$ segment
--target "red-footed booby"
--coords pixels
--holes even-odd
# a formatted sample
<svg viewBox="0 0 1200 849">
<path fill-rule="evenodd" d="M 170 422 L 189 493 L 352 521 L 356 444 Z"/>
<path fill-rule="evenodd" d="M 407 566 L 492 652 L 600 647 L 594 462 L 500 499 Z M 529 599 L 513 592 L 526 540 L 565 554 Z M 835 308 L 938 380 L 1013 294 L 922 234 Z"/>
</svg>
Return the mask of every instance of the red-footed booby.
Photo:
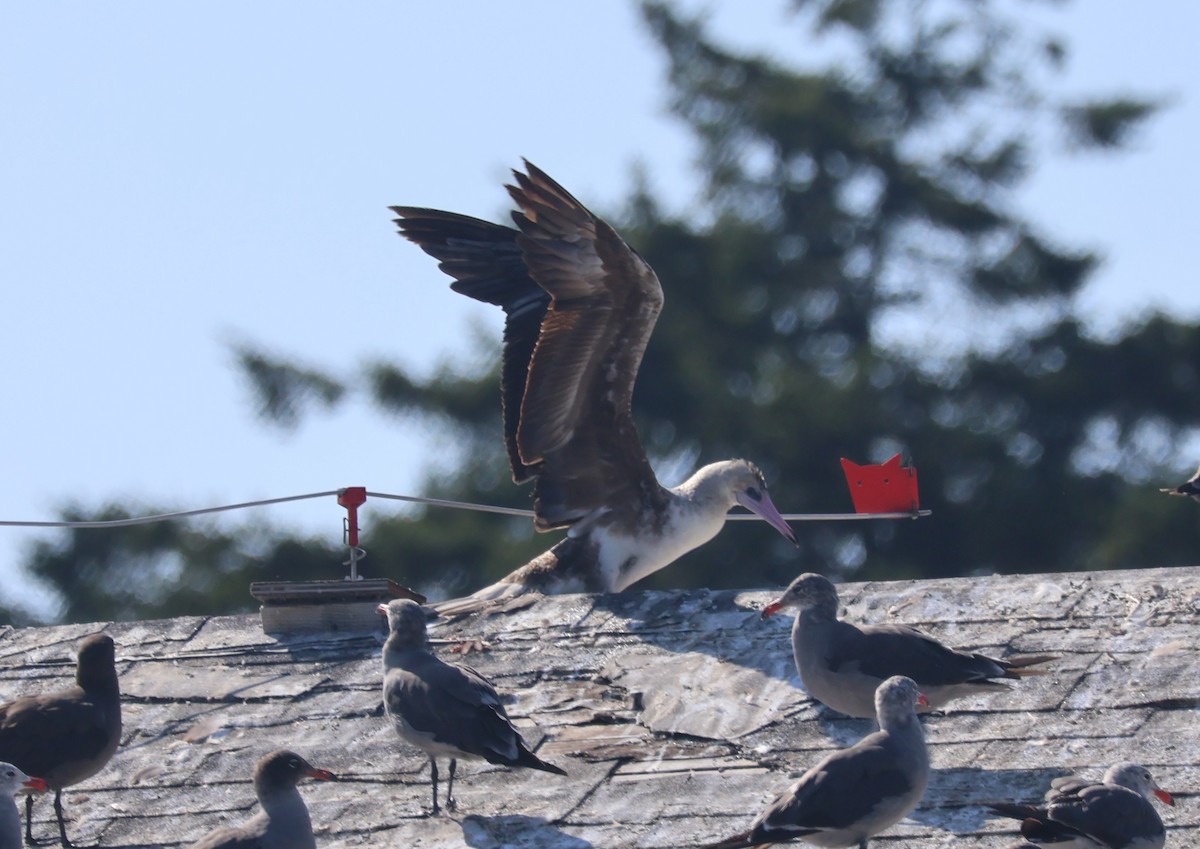
<svg viewBox="0 0 1200 849">
<path fill-rule="evenodd" d="M 505 441 L 514 482 L 534 481 L 535 528 L 540 531 L 568 528 L 567 537 L 525 566 L 467 598 L 431 605 L 443 614 L 469 613 L 530 592 L 618 592 L 713 538 L 721 530 L 729 509 L 738 504 L 758 515 L 794 543 L 794 534 L 773 504 L 760 471 L 745 459 L 707 464 L 677 488 L 660 485 L 641 445 L 631 413 L 631 400 L 639 366 L 663 303 L 663 291 L 653 269 L 610 227 L 543 172 L 526 161 L 526 173 L 514 171 L 515 184 L 507 187 L 517 207 L 512 214 L 516 229 L 444 211 L 411 207 L 392 207 L 400 233 L 440 261 L 439 267 L 455 280 L 452 290 L 501 307 L 506 315 L 501 383 Z"/>
</svg>

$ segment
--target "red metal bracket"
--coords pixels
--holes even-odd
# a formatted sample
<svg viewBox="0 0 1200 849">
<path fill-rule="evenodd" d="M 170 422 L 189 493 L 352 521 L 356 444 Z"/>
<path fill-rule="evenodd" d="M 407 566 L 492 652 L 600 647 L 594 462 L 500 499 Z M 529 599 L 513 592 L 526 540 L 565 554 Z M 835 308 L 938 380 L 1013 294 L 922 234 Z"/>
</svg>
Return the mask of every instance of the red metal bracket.
<svg viewBox="0 0 1200 849">
<path fill-rule="evenodd" d="M 367 489 L 361 486 L 338 489 L 337 503 L 346 508 L 348 515 L 346 531 L 346 543 L 355 548 L 359 543 L 358 531 L 357 508 L 367 501 Z"/>
</svg>

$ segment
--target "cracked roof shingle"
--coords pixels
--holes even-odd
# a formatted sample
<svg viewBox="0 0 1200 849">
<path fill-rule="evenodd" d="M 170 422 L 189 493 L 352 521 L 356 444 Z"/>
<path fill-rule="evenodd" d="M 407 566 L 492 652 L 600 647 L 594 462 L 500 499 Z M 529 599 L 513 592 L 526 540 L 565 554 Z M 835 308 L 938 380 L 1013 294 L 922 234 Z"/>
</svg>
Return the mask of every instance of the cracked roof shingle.
<svg viewBox="0 0 1200 849">
<path fill-rule="evenodd" d="M 70 831 L 81 843 L 130 848 L 186 846 L 216 826 L 243 820 L 255 807 L 250 775 L 255 761 L 273 748 L 288 747 L 339 776 L 339 782 L 301 784 L 320 846 L 509 847 L 672 847 L 710 842 L 746 828 L 759 809 L 824 754 L 868 733 L 871 722 L 845 718 L 817 706 L 799 688 L 788 639 L 789 615 L 761 624 L 757 611 L 773 594 L 764 592 L 628 592 L 617 596 L 559 596 L 507 615 L 443 625 L 430 632 L 434 640 L 483 638 L 492 650 L 467 658 L 507 696 L 509 713 L 534 751 L 568 769 L 568 779 L 465 761 L 457 774 L 458 812 L 428 817 L 428 758 L 398 740 L 381 712 L 382 634 L 265 636 L 255 615 L 111 624 L 123 693 L 125 740 L 108 767 L 65 798 Z M 924 722 L 934 769 L 925 799 L 912 816 L 872 841 L 874 847 L 997 849 L 1013 841 L 1014 823 L 987 817 L 986 801 L 1039 799 L 1053 777 L 1072 771 L 1097 779 L 1111 763 L 1130 759 L 1147 765 L 1179 803 L 1164 814 L 1170 846 L 1200 845 L 1200 710 L 1200 567 L 1172 569 L 852 584 L 842 587 L 843 606 L 858 622 L 903 621 L 956 646 L 998 654 L 1050 651 L 1061 656 L 1048 675 L 1017 682 L 1010 692 L 963 699 Z M 100 624 L 0 631 L 0 700 L 58 686 L 72 678 L 77 641 Z M 44 831 L 53 812 L 43 801 L 35 813 Z"/>
</svg>

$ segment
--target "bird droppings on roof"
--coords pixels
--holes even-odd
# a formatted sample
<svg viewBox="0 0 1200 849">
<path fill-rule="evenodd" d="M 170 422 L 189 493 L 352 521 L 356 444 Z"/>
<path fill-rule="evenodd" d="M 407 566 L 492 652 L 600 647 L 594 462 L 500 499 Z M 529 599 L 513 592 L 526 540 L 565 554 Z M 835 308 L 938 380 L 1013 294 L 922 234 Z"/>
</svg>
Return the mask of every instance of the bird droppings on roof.
<svg viewBox="0 0 1200 849">
<path fill-rule="evenodd" d="M 256 615 L 0 630 L 0 700 L 62 686 L 72 679 L 78 641 L 101 628 L 115 638 L 124 709 L 124 740 L 108 767 L 64 796 L 69 830 L 77 845 L 133 848 L 186 846 L 216 826 L 241 822 L 257 809 L 250 777 L 255 761 L 275 748 L 290 748 L 341 780 L 302 783 L 319 846 L 506 847 L 663 849 L 707 843 L 746 829 L 757 812 L 825 754 L 868 733 L 872 723 L 835 715 L 806 698 L 792 665 L 787 614 L 760 623 L 757 611 L 780 590 L 749 591 L 628 592 L 615 596 L 557 596 L 507 615 L 443 624 L 431 631 L 439 657 L 454 660 L 440 640 L 482 639 L 492 648 L 467 660 L 508 696 L 508 713 L 536 754 L 567 769 L 568 778 L 462 761 L 455 782 L 456 812 L 429 817 L 428 757 L 399 741 L 381 709 L 381 635 L 264 636 Z M 958 700 L 946 714 L 923 718 L 934 768 L 926 798 L 912 815 L 872 841 L 872 847 L 998 849 L 1015 841 L 1017 823 L 987 816 L 987 801 L 1037 801 L 1054 777 L 1072 772 L 1097 781 L 1110 764 L 1130 760 L 1145 764 L 1178 804 L 1161 810 L 1170 846 L 1200 846 L 1200 567 L 1138 571 L 851 584 L 839 587 L 844 611 L 857 622 L 899 621 L 919 628 L 950 644 L 992 654 L 1051 653 L 1061 656 L 1046 676 L 1019 681 L 1010 692 Z M 35 833 L 53 830 L 51 806 L 37 805 Z"/>
</svg>

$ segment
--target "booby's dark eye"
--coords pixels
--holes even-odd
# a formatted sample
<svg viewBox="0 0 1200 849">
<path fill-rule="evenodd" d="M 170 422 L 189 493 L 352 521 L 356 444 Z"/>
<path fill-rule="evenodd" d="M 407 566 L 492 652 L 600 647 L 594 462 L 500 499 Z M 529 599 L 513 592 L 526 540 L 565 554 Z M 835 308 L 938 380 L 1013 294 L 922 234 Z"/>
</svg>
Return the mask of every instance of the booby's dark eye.
<svg viewBox="0 0 1200 849">
<path fill-rule="evenodd" d="M 756 487 L 752 486 L 746 488 L 745 492 L 749 497 L 755 501 L 760 501 L 762 498 L 762 492 Z"/>
</svg>

